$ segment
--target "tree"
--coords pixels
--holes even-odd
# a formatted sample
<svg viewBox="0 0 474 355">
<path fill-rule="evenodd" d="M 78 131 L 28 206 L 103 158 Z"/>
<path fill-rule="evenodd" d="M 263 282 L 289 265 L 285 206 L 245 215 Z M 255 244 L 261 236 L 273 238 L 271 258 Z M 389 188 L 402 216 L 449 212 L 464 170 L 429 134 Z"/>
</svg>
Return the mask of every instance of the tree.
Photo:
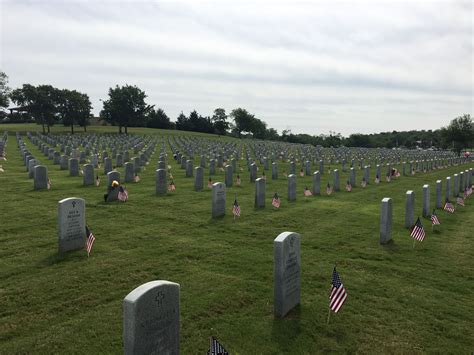
<svg viewBox="0 0 474 355">
<path fill-rule="evenodd" d="M 227 130 L 229 129 L 229 124 L 227 121 L 228 116 L 226 114 L 225 109 L 221 108 L 217 108 L 214 110 L 214 114 L 212 117 L 212 121 L 215 131 L 220 135 L 225 135 Z"/>
<path fill-rule="evenodd" d="M 253 135 L 254 138 L 263 139 L 265 139 L 265 136 L 267 124 L 259 119 L 255 118 L 253 118 L 251 126 L 251 131 Z"/>
<path fill-rule="evenodd" d="M 155 110 L 151 109 L 148 115 L 147 126 L 147 127 L 152 128 L 169 129 L 173 129 L 173 124 L 170 120 L 170 119 L 166 114 L 161 108 L 159 108 Z"/>
<path fill-rule="evenodd" d="M 188 117 L 185 116 L 183 112 L 181 112 L 177 119 L 176 124 L 176 129 L 181 130 L 189 131 L 190 129 L 190 125 Z"/>
<path fill-rule="evenodd" d="M 240 108 L 238 108 L 231 111 L 230 117 L 232 117 L 235 123 L 236 130 L 239 137 L 240 139 L 242 132 L 252 132 L 252 129 L 255 117 L 249 113 L 244 109 Z"/>
<path fill-rule="evenodd" d="M 86 127 L 89 123 L 89 120 L 91 116 L 91 103 L 87 94 L 83 94 L 75 90 L 64 89 L 59 91 L 58 96 L 58 113 L 64 125 L 71 127 L 71 134 L 74 134 L 74 123 L 76 123 L 83 127 L 86 132 Z"/>
<path fill-rule="evenodd" d="M 23 84 L 22 88 L 20 88 L 13 90 L 10 96 L 11 100 L 20 106 L 34 118 L 37 124 L 42 124 L 43 129 L 43 133 L 45 133 L 45 126 L 46 124 L 49 134 L 50 130 L 50 126 L 54 125 L 57 115 L 58 90 L 50 85 L 41 85 L 36 87 L 29 84 Z"/>
<path fill-rule="evenodd" d="M 453 149 L 460 155 L 461 150 L 468 147 L 472 147 L 474 139 L 474 125 L 472 119 L 469 114 L 463 114 L 465 115 L 456 118 L 451 121 L 449 125 L 441 130 L 441 133 L 447 143 L 452 143 Z"/>
<path fill-rule="evenodd" d="M 8 77 L 5 73 L 0 71 L 0 109 L 2 109 L 8 107 L 9 102 L 10 88 L 7 86 L 8 82 Z M 0 111 L 0 118 L 2 118 L 1 115 L 3 115 L 3 111 Z"/>
<path fill-rule="evenodd" d="M 127 85 L 120 87 L 118 85 L 114 88 L 109 88 L 109 99 L 103 102 L 103 108 L 100 114 L 101 119 L 119 126 L 119 133 L 122 133 L 122 127 L 125 127 L 125 134 L 128 134 L 128 127 L 133 126 L 144 126 L 148 114 L 153 107 L 146 104 L 145 99 L 147 96 L 144 91 L 135 86 Z"/>
</svg>

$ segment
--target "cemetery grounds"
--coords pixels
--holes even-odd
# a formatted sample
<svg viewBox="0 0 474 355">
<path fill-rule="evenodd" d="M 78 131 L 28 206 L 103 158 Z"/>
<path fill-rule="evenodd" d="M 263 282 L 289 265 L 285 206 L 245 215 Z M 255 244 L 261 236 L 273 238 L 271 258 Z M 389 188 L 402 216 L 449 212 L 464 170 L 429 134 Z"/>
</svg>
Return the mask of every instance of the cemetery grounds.
<svg viewBox="0 0 474 355">
<path fill-rule="evenodd" d="M 187 178 L 167 146 L 168 159 L 177 189 L 165 195 L 155 195 L 155 169 L 159 154 L 158 146 L 139 182 L 126 184 L 130 197 L 126 203 L 103 203 L 106 178 L 101 168 L 96 170 L 102 180 L 101 186 L 82 187 L 82 176 L 70 177 L 40 153 L 24 134 L 40 130 L 36 125 L 2 125 L 0 133 L 8 129 L 7 161 L 2 163 L 5 173 L 0 174 L 0 354 L 29 353 L 95 354 L 104 353 L 122 354 L 122 300 L 135 287 L 152 280 L 167 280 L 180 284 L 181 354 L 194 354 L 207 352 L 209 336 L 215 335 L 231 354 L 306 354 L 336 352 L 387 353 L 469 353 L 474 351 L 474 276 L 472 264 L 474 257 L 474 197 L 469 198 L 453 215 L 437 209 L 441 227 L 432 232 L 430 220 L 422 218 L 427 234 L 425 240 L 413 247 L 413 241 L 404 225 L 405 191 L 414 190 L 416 195 L 415 216 L 421 216 L 422 185 L 430 184 L 431 203 L 434 207 L 436 179 L 444 180 L 474 165 L 455 166 L 373 184 L 375 169 L 370 169 L 370 185 L 363 190 L 360 186 L 363 170 L 357 169 L 357 186 L 349 193 L 344 188 L 349 172 L 342 172 L 340 164 L 326 164 L 321 180 L 321 191 L 332 179 L 327 170 L 339 168 L 341 191 L 330 195 L 303 197 L 304 186 L 312 187 L 312 176 L 297 177 L 297 201 L 286 201 L 288 162 L 278 161 L 279 179 L 271 180 L 271 170 L 267 171 L 266 208 L 254 209 L 254 184 L 250 183 L 245 160 L 238 160 L 238 171 L 234 172 L 234 186 L 227 188 L 226 217 L 211 220 L 211 191 L 206 187 L 210 169 L 204 169 L 204 191 L 194 192 L 194 178 Z M 273 240 L 284 230 L 301 233 L 301 305 L 282 319 L 275 319 L 273 313 Z M 57 205 L 59 200 L 72 196 L 86 199 L 86 222 L 97 238 L 90 257 L 82 250 L 60 255 L 57 250 Z M 14 135 L 19 130 L 29 149 L 47 166 L 52 185 L 51 191 L 33 191 L 33 179 L 28 179 Z M 336 264 L 349 297 L 339 313 L 332 314 L 328 323 L 328 299 L 332 270 Z M 392 244 L 379 245 L 380 202 L 385 196 L 393 199 Z M 224 141 L 230 138 L 183 132 L 130 128 L 129 133 L 161 136 L 189 135 Z M 241 217 L 234 222 L 231 211 L 235 194 L 241 207 Z M 88 127 L 88 133 L 116 133 L 116 127 Z M 270 205 L 274 191 L 281 196 L 281 207 L 277 210 Z M 217 169 L 213 181 L 224 181 L 224 172 Z M 68 132 L 68 127 L 53 127 L 53 133 Z M 242 177 L 242 186 L 235 186 L 236 174 Z M 193 166 L 200 166 L 197 154 Z M 263 168 L 258 161 L 259 177 Z"/>
</svg>

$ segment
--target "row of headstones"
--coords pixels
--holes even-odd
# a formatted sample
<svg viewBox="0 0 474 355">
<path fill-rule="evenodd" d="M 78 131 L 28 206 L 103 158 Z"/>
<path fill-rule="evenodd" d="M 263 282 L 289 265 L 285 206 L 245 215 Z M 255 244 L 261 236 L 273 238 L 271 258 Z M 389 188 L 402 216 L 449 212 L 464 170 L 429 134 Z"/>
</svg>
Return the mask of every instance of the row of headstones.
<svg viewBox="0 0 474 355">
<path fill-rule="evenodd" d="M 180 285 L 177 283 L 161 280 L 144 283 L 132 291 L 123 299 L 123 334 L 124 354 L 179 354 L 180 348 Z M 292 232 L 283 232 L 274 241 L 274 316 L 282 318 L 300 303 L 301 295 L 301 267 L 300 234 Z"/>
<path fill-rule="evenodd" d="M 448 201 L 451 196 L 458 197 L 460 193 L 472 186 L 474 173 L 472 168 L 469 169 L 454 175 L 452 185 L 452 196 L 451 193 L 451 177 L 446 177 L 445 194 L 445 201 Z M 380 233 L 380 244 L 386 244 L 391 240 L 392 224 L 392 198 L 383 198 L 381 204 Z M 405 228 L 412 228 L 415 223 L 415 195 L 414 191 L 410 190 L 406 192 L 405 209 Z M 430 193 L 429 184 L 423 185 L 422 208 L 422 217 L 431 217 L 430 200 Z M 436 199 L 435 208 L 439 209 L 443 208 L 442 189 L 442 180 L 436 180 Z"/>
<path fill-rule="evenodd" d="M 34 190 L 47 189 L 48 183 L 48 174 L 47 167 L 39 164 L 39 162 L 26 150 L 25 145 L 22 141 L 20 136 L 18 134 L 20 149 L 24 157 L 25 163 L 30 178 L 34 178 Z M 134 181 L 135 174 L 140 171 L 140 167 L 145 165 L 153 151 L 154 146 L 150 145 L 141 156 L 140 158 L 135 158 L 133 163 L 129 162 L 125 163 L 125 182 L 130 182 Z M 76 158 L 71 158 L 67 159 L 67 156 L 61 156 L 61 168 L 63 168 L 63 162 L 67 160 L 67 166 L 70 176 L 79 176 L 79 162 L 81 161 Z M 93 185 L 95 181 L 94 170 L 94 164 L 85 164 L 83 168 L 83 185 Z M 109 158 L 105 158 L 105 174 L 112 172 L 111 160 Z M 55 155 L 60 153 L 54 152 Z"/>
<path fill-rule="evenodd" d="M 47 156 L 49 160 L 53 160 L 53 164 L 59 165 L 61 170 L 69 169 L 70 176 L 79 176 L 79 164 L 85 163 L 88 156 L 87 152 L 81 151 L 80 153 L 80 157 L 77 157 L 77 150 L 70 147 L 61 146 L 61 152 L 65 152 L 64 156 L 53 148 L 49 148 L 45 143 L 38 143 L 38 148 Z M 132 159 L 136 168 L 136 172 L 138 172 L 140 167 L 145 165 L 154 149 L 154 145 L 150 145 L 139 156 Z M 113 150 L 112 155 L 116 161 L 116 167 L 122 167 L 124 162 L 129 162 L 129 151 L 125 150 L 122 155 Z M 104 151 L 101 158 L 104 164 L 104 175 L 113 170 L 112 158 L 109 158 L 107 151 Z M 99 155 L 96 153 L 91 156 L 91 164 L 97 169 L 99 162 Z M 138 153 L 137 148 L 143 145 L 136 145 L 134 151 Z M 68 157 L 72 154 L 72 158 Z M 72 162 L 71 159 L 75 159 Z"/>
<path fill-rule="evenodd" d="M 217 217 L 225 215 L 225 188 L 231 186 L 232 186 L 232 166 L 226 166 L 226 183 L 217 182 L 213 184 L 212 193 L 212 216 Z M 255 207 L 265 207 L 266 193 L 266 179 L 262 178 L 257 178 L 254 180 L 255 184 Z M 287 195 L 288 201 L 295 201 L 297 197 L 296 176 L 297 175 L 291 174 L 287 177 L 288 184 L 287 189 Z M 313 173 L 312 195 L 321 195 L 321 175 L 319 171 Z M 340 191 L 340 179 L 338 169 L 333 170 L 333 184 L 332 189 L 336 192 Z M 356 172 L 354 168 L 351 168 L 349 181 L 352 186 L 356 186 Z M 199 177 L 199 189 L 202 189 L 203 184 L 202 177 L 202 168 L 195 168 L 200 173 L 195 175 Z M 364 172 L 364 178 L 367 184 L 369 184 L 369 169 L 367 166 Z M 160 176 L 165 176 L 166 171 L 162 171 Z M 158 172 L 157 170 L 157 184 L 159 179 Z M 255 177 L 255 173 L 250 176 Z M 253 169 L 252 171 L 257 171 Z"/>
<path fill-rule="evenodd" d="M 0 135 L 0 157 L 4 157 L 5 155 L 5 149 L 8 137 L 8 133 L 6 130 L 1 137 Z"/>
</svg>

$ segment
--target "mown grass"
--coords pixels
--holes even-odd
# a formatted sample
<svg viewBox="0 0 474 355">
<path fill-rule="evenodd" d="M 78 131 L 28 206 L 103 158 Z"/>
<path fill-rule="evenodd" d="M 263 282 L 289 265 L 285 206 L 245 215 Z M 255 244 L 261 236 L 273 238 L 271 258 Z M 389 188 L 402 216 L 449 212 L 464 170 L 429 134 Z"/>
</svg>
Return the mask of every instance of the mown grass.
<svg viewBox="0 0 474 355">
<path fill-rule="evenodd" d="M 397 179 L 391 183 L 372 184 L 364 190 L 357 186 L 351 193 L 344 191 L 329 196 L 303 197 L 303 186 L 311 184 L 311 177 L 297 178 L 298 200 L 291 203 L 286 201 L 286 180 L 281 174 L 278 181 L 267 180 L 267 208 L 258 210 L 253 209 L 254 185 L 249 183 L 246 168 L 241 174 L 244 186 L 227 189 L 227 216 L 211 220 L 211 191 L 193 192 L 193 179 L 184 177 L 184 171 L 169 158 L 178 191 L 164 196 L 155 196 L 155 171 L 158 153 L 153 156 L 139 183 L 127 185 L 131 199 L 126 203 L 104 204 L 103 199 L 104 187 L 82 187 L 82 177 L 70 177 L 49 161 L 24 137 L 29 147 L 48 167 L 53 186 L 52 191 L 33 191 L 33 182 L 27 177 L 14 136 L 8 140 L 8 161 L 2 163 L 5 170 L 0 179 L 0 353 L 62 353 L 122 353 L 122 299 L 133 289 L 143 283 L 160 278 L 181 284 L 181 353 L 186 354 L 206 353 L 210 334 L 216 336 L 232 354 L 299 354 L 356 352 L 367 353 L 468 353 L 474 350 L 474 286 L 472 268 L 474 254 L 473 197 L 453 215 L 438 211 L 442 226 L 432 233 L 429 220 L 423 219 L 427 232 L 426 240 L 413 249 L 408 231 L 403 227 L 405 192 L 411 188 L 416 194 L 416 210 L 421 215 L 422 184 L 430 184 L 432 205 L 435 197 L 435 181 L 446 177 L 472 166 L 465 165 Z M 302 234 L 302 304 L 284 319 L 273 319 L 273 239 L 284 230 Z M 56 217 L 58 200 L 73 196 L 86 198 L 87 222 L 97 238 L 90 259 L 83 250 L 58 256 Z M 344 308 L 326 323 L 331 272 L 336 262 L 349 296 Z M 393 244 L 379 246 L 379 210 L 382 197 L 392 197 L 394 210 Z M 231 204 L 236 193 L 242 209 L 242 217 L 234 222 L 231 215 Z M 277 211 L 269 205 L 274 190 L 282 196 L 282 207 Z M 114 127 L 89 127 L 91 131 L 114 132 Z M 135 129 L 137 133 L 169 134 L 158 130 Z M 219 171 L 213 181 L 223 181 L 223 173 Z M 28 126 L 8 130 L 35 131 Z M 288 164 L 279 162 L 280 172 L 287 169 Z M 321 180 L 323 185 L 330 179 L 326 173 Z M 341 173 L 342 186 L 348 173 Z M 362 171 L 356 170 L 359 183 Z"/>
</svg>

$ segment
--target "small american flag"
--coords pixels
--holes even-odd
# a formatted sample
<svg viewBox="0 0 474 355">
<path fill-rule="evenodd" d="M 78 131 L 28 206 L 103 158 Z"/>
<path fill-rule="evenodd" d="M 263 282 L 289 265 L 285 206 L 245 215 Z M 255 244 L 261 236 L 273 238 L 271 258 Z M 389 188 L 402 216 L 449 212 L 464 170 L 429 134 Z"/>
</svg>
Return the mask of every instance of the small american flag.
<svg viewBox="0 0 474 355">
<path fill-rule="evenodd" d="M 457 197 L 456 202 L 458 205 L 465 206 L 464 199 L 461 197 Z"/>
<path fill-rule="evenodd" d="M 367 180 L 366 182 L 365 178 L 363 178 L 361 183 L 361 187 L 364 188 L 367 186 Z"/>
<path fill-rule="evenodd" d="M 425 232 L 423 226 L 419 217 L 418 218 L 413 228 L 412 229 L 410 236 L 419 241 L 423 241 L 423 240 L 425 236 Z"/>
<path fill-rule="evenodd" d="M 349 192 L 353 191 L 352 190 L 352 186 L 350 182 L 348 181 L 347 180 L 346 186 L 346 190 Z"/>
<path fill-rule="evenodd" d="M 300 172 L 300 177 L 304 177 L 304 172 L 302 168 Z"/>
<path fill-rule="evenodd" d="M 331 195 L 332 193 L 332 188 L 330 184 L 328 182 L 326 189 L 326 191 L 327 195 Z"/>
<path fill-rule="evenodd" d="M 447 200 L 444 206 L 444 210 L 448 212 L 453 213 L 455 212 L 455 208 L 453 204 L 448 201 Z"/>
<path fill-rule="evenodd" d="M 304 191 L 304 195 L 305 197 L 312 196 L 312 192 L 308 189 L 309 188 L 305 186 Z"/>
<path fill-rule="evenodd" d="M 134 179 L 135 183 L 138 183 L 140 180 L 140 178 L 136 173 Z"/>
<path fill-rule="evenodd" d="M 396 176 L 397 178 L 401 176 L 400 172 L 397 170 L 395 174 L 395 178 Z"/>
<path fill-rule="evenodd" d="M 52 184 L 51 185 L 51 181 L 48 177 L 47 185 L 47 189 L 50 190 L 51 190 Z"/>
<path fill-rule="evenodd" d="M 237 199 L 235 199 L 232 210 L 233 216 L 234 214 L 234 220 L 235 218 L 236 217 L 240 217 L 241 211 L 240 207 L 237 201 Z"/>
<path fill-rule="evenodd" d="M 340 277 L 337 271 L 336 272 L 336 267 L 334 267 L 332 276 L 331 289 L 330 298 L 329 296 L 330 301 L 329 305 L 330 309 L 336 313 L 338 312 L 344 303 L 347 297 L 347 294 Z"/>
<path fill-rule="evenodd" d="M 93 243 L 94 245 L 95 238 L 94 236 L 87 226 L 86 227 L 86 238 L 87 236 L 86 243 L 86 250 L 88 254 L 88 258 L 90 254 L 92 249 Z"/>
<path fill-rule="evenodd" d="M 431 217 L 432 225 L 440 225 L 440 222 L 436 214 L 435 215 L 435 210 L 433 210 Z"/>
<path fill-rule="evenodd" d="M 377 175 L 374 182 L 376 183 L 374 184 L 379 184 L 380 183 L 380 179 L 378 175 Z"/>
<path fill-rule="evenodd" d="M 386 176 L 386 180 L 387 182 L 391 182 L 391 177 L 388 173 Z"/>
<path fill-rule="evenodd" d="M 101 181 L 99 176 L 97 174 L 96 179 L 96 183 L 95 181 L 96 186 L 99 186 L 100 185 L 100 181 Z"/>
<path fill-rule="evenodd" d="M 210 347 L 207 353 L 209 355 L 227 355 L 229 354 L 223 346 L 219 343 L 217 339 L 211 336 L 210 339 Z"/>
<path fill-rule="evenodd" d="M 240 175 L 237 175 L 236 181 L 236 185 L 239 186 L 241 185 L 241 180 Z"/>
<path fill-rule="evenodd" d="M 124 187 L 123 186 L 119 186 L 119 188 L 118 199 L 123 202 L 126 202 L 128 199 L 128 193 Z"/>
<path fill-rule="evenodd" d="M 175 187 L 174 181 L 173 182 L 172 180 L 168 186 L 168 191 L 175 191 L 176 189 L 176 185 Z"/>
<path fill-rule="evenodd" d="M 272 199 L 272 204 L 275 208 L 279 208 L 280 206 L 280 199 L 277 193 L 275 193 Z"/>
<path fill-rule="evenodd" d="M 213 179 L 209 178 L 208 182 L 208 186 L 207 184 L 208 188 L 212 188 L 213 182 L 212 184 L 212 180 Z"/>
</svg>

